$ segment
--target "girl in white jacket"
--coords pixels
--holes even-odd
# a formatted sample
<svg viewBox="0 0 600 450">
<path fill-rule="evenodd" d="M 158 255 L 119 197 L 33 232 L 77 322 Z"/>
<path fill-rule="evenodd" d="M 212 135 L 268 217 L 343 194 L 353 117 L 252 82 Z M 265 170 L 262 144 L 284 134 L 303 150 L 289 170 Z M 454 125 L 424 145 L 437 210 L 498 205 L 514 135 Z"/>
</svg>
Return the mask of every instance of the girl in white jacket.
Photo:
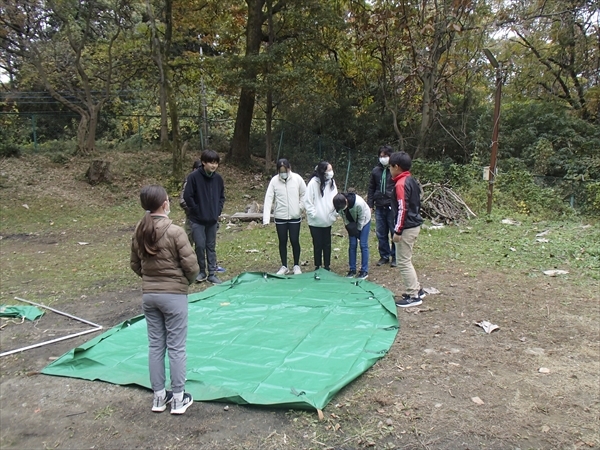
<svg viewBox="0 0 600 450">
<path fill-rule="evenodd" d="M 279 244 L 279 251 L 282 265 L 276 274 L 283 275 L 289 273 L 287 262 L 287 247 L 288 235 L 292 246 L 294 262 L 293 269 L 294 274 L 302 273 L 299 264 L 301 246 L 299 241 L 301 218 L 301 214 L 304 209 L 304 200 L 306 189 L 306 184 L 300 175 L 292 172 L 288 159 L 279 159 L 277 163 L 278 174 L 271 179 L 264 199 L 263 220 L 264 225 L 269 224 L 272 206 L 275 201 L 274 221 L 275 221 Z"/>
<path fill-rule="evenodd" d="M 328 162 L 322 161 L 317 166 L 307 186 L 305 200 L 305 204 L 307 219 L 312 238 L 314 250 L 314 262 L 317 270 L 323 265 L 326 270 L 330 270 L 331 250 L 331 228 L 336 219 L 336 214 L 333 204 L 333 198 L 338 192 L 333 176 L 334 175 L 332 167 Z"/>
</svg>

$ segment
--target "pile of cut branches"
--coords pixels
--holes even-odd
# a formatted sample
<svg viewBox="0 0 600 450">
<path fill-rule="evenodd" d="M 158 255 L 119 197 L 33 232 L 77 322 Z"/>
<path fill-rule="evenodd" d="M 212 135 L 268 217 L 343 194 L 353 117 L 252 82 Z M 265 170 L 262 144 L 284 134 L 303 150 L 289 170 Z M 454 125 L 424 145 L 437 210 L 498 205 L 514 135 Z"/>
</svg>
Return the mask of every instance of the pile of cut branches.
<svg viewBox="0 0 600 450">
<path fill-rule="evenodd" d="M 421 203 L 421 212 L 423 217 L 431 219 L 433 222 L 449 224 L 460 220 L 476 216 L 457 193 L 452 190 L 449 186 L 437 183 L 427 183 L 422 186 Z"/>
</svg>

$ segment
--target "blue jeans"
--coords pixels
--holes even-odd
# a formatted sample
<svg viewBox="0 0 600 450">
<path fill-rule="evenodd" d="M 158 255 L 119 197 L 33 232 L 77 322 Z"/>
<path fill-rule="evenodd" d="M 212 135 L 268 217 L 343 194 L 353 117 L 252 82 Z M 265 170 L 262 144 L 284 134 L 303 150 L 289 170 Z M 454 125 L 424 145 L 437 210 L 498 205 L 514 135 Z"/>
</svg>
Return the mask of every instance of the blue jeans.
<svg viewBox="0 0 600 450">
<path fill-rule="evenodd" d="M 391 207 L 375 207 L 376 229 L 376 234 L 378 241 L 378 248 L 381 259 L 388 259 L 392 256 L 392 260 L 396 259 L 395 245 L 392 240 L 395 224 L 395 217 Z"/>
<path fill-rule="evenodd" d="M 349 248 L 348 252 L 349 258 L 349 268 L 352 272 L 356 270 L 357 258 L 357 247 L 358 241 L 360 241 L 361 255 L 361 271 L 368 272 L 369 254 L 368 241 L 370 230 L 370 221 L 362 229 L 358 238 L 356 237 L 349 236 Z"/>
</svg>

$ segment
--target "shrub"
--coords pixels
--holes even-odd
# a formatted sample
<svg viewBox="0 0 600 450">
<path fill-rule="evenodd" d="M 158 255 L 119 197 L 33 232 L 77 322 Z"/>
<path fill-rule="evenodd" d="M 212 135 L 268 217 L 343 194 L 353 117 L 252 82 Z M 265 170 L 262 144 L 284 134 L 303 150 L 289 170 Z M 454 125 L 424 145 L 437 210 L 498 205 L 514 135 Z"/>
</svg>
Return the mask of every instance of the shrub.
<svg viewBox="0 0 600 450">
<path fill-rule="evenodd" d="M 6 144 L 0 144 L 0 157 L 6 158 L 15 157 L 17 158 L 21 156 L 21 150 L 19 146 L 17 144 L 13 143 L 8 143 Z"/>
<path fill-rule="evenodd" d="M 512 210 L 528 215 L 533 214 L 537 216 L 552 216 L 570 214 L 572 210 L 555 189 L 544 187 L 537 185 L 532 174 L 526 170 L 516 167 L 506 171 L 500 172 L 496 178 L 496 185 L 495 194 L 499 199 L 502 205 Z"/>
</svg>

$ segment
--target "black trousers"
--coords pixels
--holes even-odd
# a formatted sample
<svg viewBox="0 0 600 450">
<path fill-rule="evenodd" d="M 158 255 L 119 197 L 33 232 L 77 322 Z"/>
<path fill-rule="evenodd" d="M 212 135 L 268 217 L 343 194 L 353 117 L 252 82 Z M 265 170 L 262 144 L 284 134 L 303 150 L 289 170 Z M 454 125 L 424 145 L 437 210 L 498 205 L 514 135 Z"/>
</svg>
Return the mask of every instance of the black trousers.
<svg viewBox="0 0 600 450">
<path fill-rule="evenodd" d="M 331 226 L 327 227 L 321 227 L 309 226 L 312 238 L 314 251 L 314 261 L 316 268 L 323 267 L 328 270 L 330 269 L 331 252 Z"/>
<path fill-rule="evenodd" d="M 299 241 L 301 219 L 293 219 L 287 220 L 275 219 L 276 228 L 279 244 L 279 252 L 282 264 L 282 265 L 287 267 L 287 249 L 288 235 L 291 244 L 293 253 L 294 265 L 299 265 L 301 247 L 300 249 L 300 239 Z"/>
</svg>

